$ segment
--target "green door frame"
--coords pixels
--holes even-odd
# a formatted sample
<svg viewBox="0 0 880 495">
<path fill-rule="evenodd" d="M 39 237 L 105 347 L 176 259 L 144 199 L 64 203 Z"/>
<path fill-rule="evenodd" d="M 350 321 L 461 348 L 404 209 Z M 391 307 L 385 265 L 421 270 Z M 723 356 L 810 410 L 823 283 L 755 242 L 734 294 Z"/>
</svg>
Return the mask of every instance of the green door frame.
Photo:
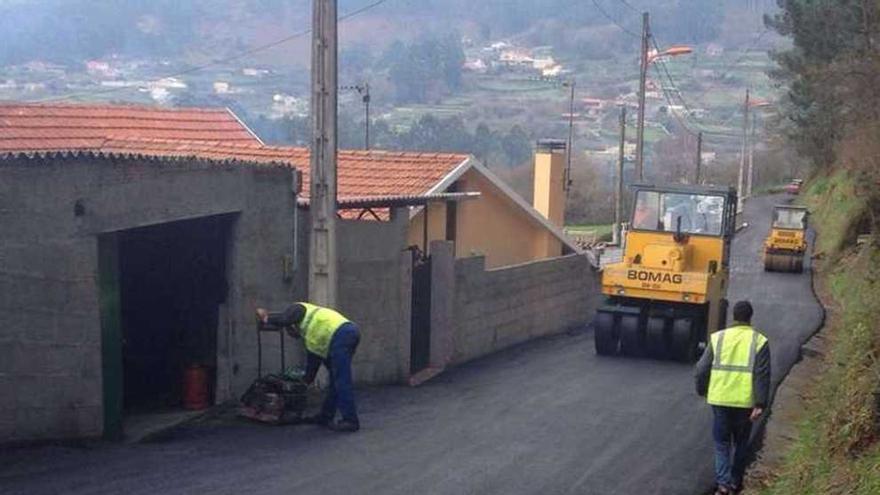
<svg viewBox="0 0 880 495">
<path fill-rule="evenodd" d="M 123 370 L 121 320 L 121 304 L 119 278 L 119 234 L 114 232 L 98 235 L 98 282 L 101 330 L 103 400 L 103 423 L 104 439 L 119 440 L 123 435 L 122 421 L 123 397 Z"/>
</svg>

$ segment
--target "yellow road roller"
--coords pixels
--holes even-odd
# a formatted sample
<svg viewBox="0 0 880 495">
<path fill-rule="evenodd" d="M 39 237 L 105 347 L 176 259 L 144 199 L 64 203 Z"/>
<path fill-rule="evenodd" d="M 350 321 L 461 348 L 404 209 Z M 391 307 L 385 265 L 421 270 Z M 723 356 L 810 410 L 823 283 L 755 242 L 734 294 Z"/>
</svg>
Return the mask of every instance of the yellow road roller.
<svg viewBox="0 0 880 495">
<path fill-rule="evenodd" d="M 598 309 L 593 323 L 596 352 L 601 355 L 619 355 L 692 361 L 696 358 L 699 345 L 707 341 L 709 333 L 725 327 L 731 244 L 735 231 L 736 190 L 730 187 L 634 185 L 634 206 L 620 262 L 605 266 L 601 275 L 602 291 L 607 301 Z"/>
<path fill-rule="evenodd" d="M 804 258 L 807 246 L 806 234 L 808 214 L 807 208 L 788 205 L 778 205 L 774 207 L 773 218 L 770 231 L 764 242 L 763 258 L 765 271 L 791 272 L 798 273 L 803 272 Z"/>
</svg>

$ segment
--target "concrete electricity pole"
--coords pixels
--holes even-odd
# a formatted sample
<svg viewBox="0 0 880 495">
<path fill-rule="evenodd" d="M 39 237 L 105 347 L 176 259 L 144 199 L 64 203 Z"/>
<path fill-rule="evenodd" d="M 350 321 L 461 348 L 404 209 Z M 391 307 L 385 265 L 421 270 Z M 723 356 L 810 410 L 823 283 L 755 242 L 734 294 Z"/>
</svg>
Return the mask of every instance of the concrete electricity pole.
<svg viewBox="0 0 880 495">
<path fill-rule="evenodd" d="M 703 134 L 701 130 L 697 136 L 696 164 L 694 184 L 700 185 L 701 181 L 702 153 Z"/>
<path fill-rule="evenodd" d="M 737 213 L 741 212 L 743 207 L 744 193 L 744 171 L 746 162 L 746 158 L 748 139 L 748 125 L 749 119 L 750 93 L 747 88 L 746 93 L 744 107 L 742 144 L 740 165 L 738 174 L 737 193 Z"/>
<path fill-rule="evenodd" d="M 752 113 L 751 129 L 749 135 L 748 148 L 749 146 L 746 194 L 748 198 L 752 196 L 753 179 L 754 175 L 753 173 L 754 154 L 756 131 L 756 127 L 757 113 Z"/>
<path fill-rule="evenodd" d="M 309 260 L 309 298 L 311 302 L 332 307 L 336 305 L 337 280 L 336 238 L 337 105 L 337 0 L 313 0 L 311 90 L 311 111 L 312 129 L 310 195 L 311 245 Z"/>
<path fill-rule="evenodd" d="M 650 33 L 649 20 L 649 13 L 643 12 L 643 18 L 641 40 L 640 74 L 638 102 L 637 138 L 636 147 L 636 174 L 639 182 L 644 181 L 644 132 L 645 116 L 646 82 L 649 61 L 648 58 Z"/>
<path fill-rule="evenodd" d="M 615 201 L 614 214 L 614 223 L 612 233 L 613 238 L 611 242 L 615 245 L 621 245 L 621 228 L 623 185 L 623 178 L 625 159 L 626 121 L 626 106 L 622 104 L 620 118 L 620 134 L 619 153 L 616 176 L 616 184 L 614 196 Z"/>
</svg>

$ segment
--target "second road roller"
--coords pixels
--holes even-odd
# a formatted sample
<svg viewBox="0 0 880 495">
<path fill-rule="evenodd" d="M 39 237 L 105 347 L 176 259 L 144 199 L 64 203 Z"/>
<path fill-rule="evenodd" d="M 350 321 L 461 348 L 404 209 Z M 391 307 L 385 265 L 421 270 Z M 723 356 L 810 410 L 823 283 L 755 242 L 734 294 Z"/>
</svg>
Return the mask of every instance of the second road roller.
<svg viewBox="0 0 880 495">
<path fill-rule="evenodd" d="M 806 236 L 808 212 L 805 207 L 786 205 L 778 205 L 774 207 L 773 218 L 770 231 L 764 242 L 763 258 L 765 271 L 793 272 L 798 273 L 803 272 L 804 258 L 807 246 Z"/>
<path fill-rule="evenodd" d="M 626 235 L 621 261 L 604 266 L 601 276 L 602 291 L 607 300 L 597 311 L 594 322 L 595 350 L 600 355 L 621 355 L 692 361 L 696 358 L 700 344 L 706 342 L 710 333 L 725 326 L 728 303 L 726 297 L 729 281 L 729 268 L 731 245 L 736 229 L 736 191 L 731 187 L 677 185 L 673 186 L 641 185 L 633 185 L 634 203 L 631 220 Z"/>
</svg>

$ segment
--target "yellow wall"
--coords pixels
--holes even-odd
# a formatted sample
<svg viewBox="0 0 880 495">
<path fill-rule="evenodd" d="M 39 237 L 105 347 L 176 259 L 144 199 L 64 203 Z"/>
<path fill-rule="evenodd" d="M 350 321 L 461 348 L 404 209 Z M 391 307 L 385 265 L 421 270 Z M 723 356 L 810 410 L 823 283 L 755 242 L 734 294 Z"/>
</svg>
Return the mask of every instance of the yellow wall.
<svg viewBox="0 0 880 495">
<path fill-rule="evenodd" d="M 457 192 L 476 191 L 481 192 L 480 198 L 458 203 L 457 227 L 455 253 L 458 258 L 481 254 L 486 256 L 486 267 L 506 266 L 549 257 L 561 256 L 563 244 L 550 232 L 538 223 L 479 173 L 471 170 L 459 178 Z M 429 241 L 446 239 L 446 224 L 445 205 L 433 204 L 429 213 Z M 410 244 L 422 246 L 422 225 L 423 214 L 419 213 L 410 223 L 409 234 Z"/>
</svg>

